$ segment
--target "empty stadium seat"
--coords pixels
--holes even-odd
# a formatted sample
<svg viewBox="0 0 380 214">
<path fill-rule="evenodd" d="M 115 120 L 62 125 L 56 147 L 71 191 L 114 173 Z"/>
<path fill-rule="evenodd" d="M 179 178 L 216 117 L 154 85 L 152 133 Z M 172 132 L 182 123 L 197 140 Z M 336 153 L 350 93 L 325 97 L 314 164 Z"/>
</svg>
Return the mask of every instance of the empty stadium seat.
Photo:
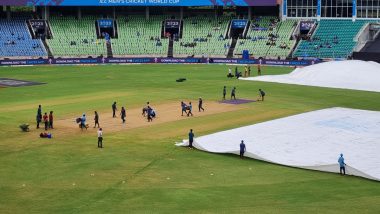
<svg viewBox="0 0 380 214">
<path fill-rule="evenodd" d="M 162 21 L 164 21 L 167 16 L 151 16 L 149 20 L 146 20 L 145 16 L 140 15 L 130 15 L 130 16 L 117 19 L 118 29 L 118 38 L 112 40 L 112 47 L 114 55 L 153 55 L 166 56 L 168 51 L 168 39 L 161 39 L 161 31 Z M 155 41 L 156 37 L 161 41 Z M 161 45 L 158 45 L 159 42 Z"/>
<path fill-rule="evenodd" d="M 291 48 L 295 43 L 296 41 L 290 40 L 291 34 L 293 30 L 295 21 L 292 20 L 280 21 L 275 25 L 273 21 L 277 17 L 258 17 L 251 20 L 251 25 L 247 34 L 247 39 L 239 39 L 236 45 L 234 53 L 237 54 L 241 54 L 243 50 L 249 50 L 250 54 L 257 58 L 260 57 L 266 57 L 273 58 L 278 57 L 285 58 L 290 54 Z M 278 36 L 276 39 L 275 45 L 267 45 L 269 38 L 270 33 Z M 288 48 L 281 48 L 280 45 L 285 44 Z"/>
<path fill-rule="evenodd" d="M 26 20 L 20 18 L 15 20 L 10 21 L 6 20 L 0 20 L 0 56 L 7 57 L 16 57 L 23 56 L 34 57 L 38 57 L 47 56 L 47 52 L 46 52 L 45 48 L 40 39 L 32 39 L 29 31 L 27 27 Z"/>
<path fill-rule="evenodd" d="M 199 56 L 205 55 L 212 56 L 226 56 L 228 52 L 228 48 L 225 48 L 230 45 L 230 40 L 218 38 L 222 35 L 224 36 L 227 30 L 228 24 L 230 18 L 225 16 L 216 18 L 210 15 L 208 16 L 200 16 L 186 17 L 184 18 L 183 31 L 183 37 L 178 41 L 174 42 L 174 47 L 173 51 L 175 56 L 192 56 L 190 55 Z M 185 44 L 189 44 L 191 43 L 196 43 L 195 47 L 185 47 Z M 207 41 L 201 42 L 199 40 L 200 38 L 207 39 Z"/>
<path fill-rule="evenodd" d="M 95 22 L 97 18 L 95 17 L 85 17 L 79 20 L 73 17 L 51 17 L 50 22 L 52 32 L 53 36 L 53 39 L 47 40 L 51 50 L 54 56 L 93 56 L 106 55 L 107 51 L 105 41 L 104 39 L 98 39 L 96 33 Z"/>
<path fill-rule="evenodd" d="M 352 52 L 356 44 L 354 38 L 363 26 L 370 21 L 358 20 L 354 22 L 350 20 L 321 20 L 318 24 L 316 31 L 312 37 L 312 41 L 301 41 L 298 46 L 293 56 L 302 57 L 331 58 L 345 58 L 349 56 Z M 337 38 L 337 43 L 334 43 L 334 39 L 335 35 Z"/>
</svg>

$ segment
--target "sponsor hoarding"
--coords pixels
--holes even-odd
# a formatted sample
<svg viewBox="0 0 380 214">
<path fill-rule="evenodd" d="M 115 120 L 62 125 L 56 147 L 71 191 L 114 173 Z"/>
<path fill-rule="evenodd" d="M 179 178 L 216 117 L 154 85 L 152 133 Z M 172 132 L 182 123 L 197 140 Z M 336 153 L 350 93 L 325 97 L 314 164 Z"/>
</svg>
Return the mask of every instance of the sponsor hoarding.
<svg viewBox="0 0 380 214">
<path fill-rule="evenodd" d="M 216 5 L 223 6 L 273 6 L 277 5 L 276 0 L 1 0 L 0 5 L 21 6 L 27 6 L 25 5 L 34 6 L 212 6 Z"/>
</svg>

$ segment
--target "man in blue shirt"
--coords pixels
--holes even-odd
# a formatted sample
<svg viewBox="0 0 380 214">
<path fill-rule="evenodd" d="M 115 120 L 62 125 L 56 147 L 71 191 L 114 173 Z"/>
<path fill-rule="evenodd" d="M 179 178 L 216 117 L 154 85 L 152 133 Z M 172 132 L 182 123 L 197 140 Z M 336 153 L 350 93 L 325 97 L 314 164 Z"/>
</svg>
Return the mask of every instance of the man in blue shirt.
<svg viewBox="0 0 380 214">
<path fill-rule="evenodd" d="M 189 135 L 189 148 L 192 149 L 193 147 L 192 143 L 193 145 L 194 135 L 192 128 L 191 130 L 190 128 L 190 131 L 188 135 Z"/>
<path fill-rule="evenodd" d="M 187 108 L 188 110 L 187 116 L 189 117 L 190 113 L 191 115 L 192 116 L 193 116 L 192 111 L 192 104 L 190 101 L 189 104 Z"/>
<path fill-rule="evenodd" d="M 343 175 L 345 175 L 345 165 L 346 165 L 344 161 L 343 154 L 340 154 L 340 156 L 338 160 L 338 162 L 340 166 L 340 174 Z M 343 174 L 342 173 L 343 170 Z"/>
<path fill-rule="evenodd" d="M 84 112 L 81 119 L 81 128 L 83 131 L 83 128 L 86 128 L 87 131 L 86 120 L 86 116 Z"/>
<path fill-rule="evenodd" d="M 246 151 L 246 147 L 243 140 L 242 139 L 240 146 L 240 158 L 243 159 L 245 151 Z"/>
<path fill-rule="evenodd" d="M 187 114 L 187 105 L 182 101 L 181 100 L 181 105 L 182 115 L 180 116 L 183 116 L 183 113 Z"/>
</svg>

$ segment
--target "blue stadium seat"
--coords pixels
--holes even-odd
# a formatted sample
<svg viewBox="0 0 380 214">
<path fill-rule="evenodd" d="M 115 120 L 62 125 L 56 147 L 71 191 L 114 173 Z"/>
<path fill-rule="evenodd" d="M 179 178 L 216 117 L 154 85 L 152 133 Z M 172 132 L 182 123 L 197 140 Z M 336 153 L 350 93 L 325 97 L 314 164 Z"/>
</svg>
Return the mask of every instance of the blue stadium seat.
<svg viewBox="0 0 380 214">
<path fill-rule="evenodd" d="M 47 53 L 40 39 L 32 39 L 25 20 L 14 20 L 10 21 L 4 20 L 0 20 L 0 56 L 6 57 L 10 57 L 27 56 L 36 57 L 47 56 Z"/>
</svg>

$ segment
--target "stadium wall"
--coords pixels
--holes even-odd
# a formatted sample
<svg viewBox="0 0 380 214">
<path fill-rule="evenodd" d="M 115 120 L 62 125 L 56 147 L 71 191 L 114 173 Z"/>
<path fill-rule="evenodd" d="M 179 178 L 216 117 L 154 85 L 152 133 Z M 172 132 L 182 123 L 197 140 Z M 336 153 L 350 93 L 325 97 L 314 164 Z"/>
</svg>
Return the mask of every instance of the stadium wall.
<svg viewBox="0 0 380 214">
<path fill-rule="evenodd" d="M 380 63 L 380 53 L 368 52 L 354 52 L 353 55 L 353 59 L 357 60 L 370 61 L 374 61 Z"/>
<path fill-rule="evenodd" d="M 55 59 L 16 59 L 0 60 L 0 66 L 21 66 L 44 65 L 74 65 L 95 64 L 99 65 L 110 64 L 150 64 L 154 63 L 161 64 L 249 64 L 253 65 L 258 64 L 262 65 L 279 66 L 306 66 L 320 62 L 321 61 L 307 60 L 269 60 L 261 59 L 263 60 L 253 59 L 237 59 L 215 58 L 59 58 Z"/>
</svg>

